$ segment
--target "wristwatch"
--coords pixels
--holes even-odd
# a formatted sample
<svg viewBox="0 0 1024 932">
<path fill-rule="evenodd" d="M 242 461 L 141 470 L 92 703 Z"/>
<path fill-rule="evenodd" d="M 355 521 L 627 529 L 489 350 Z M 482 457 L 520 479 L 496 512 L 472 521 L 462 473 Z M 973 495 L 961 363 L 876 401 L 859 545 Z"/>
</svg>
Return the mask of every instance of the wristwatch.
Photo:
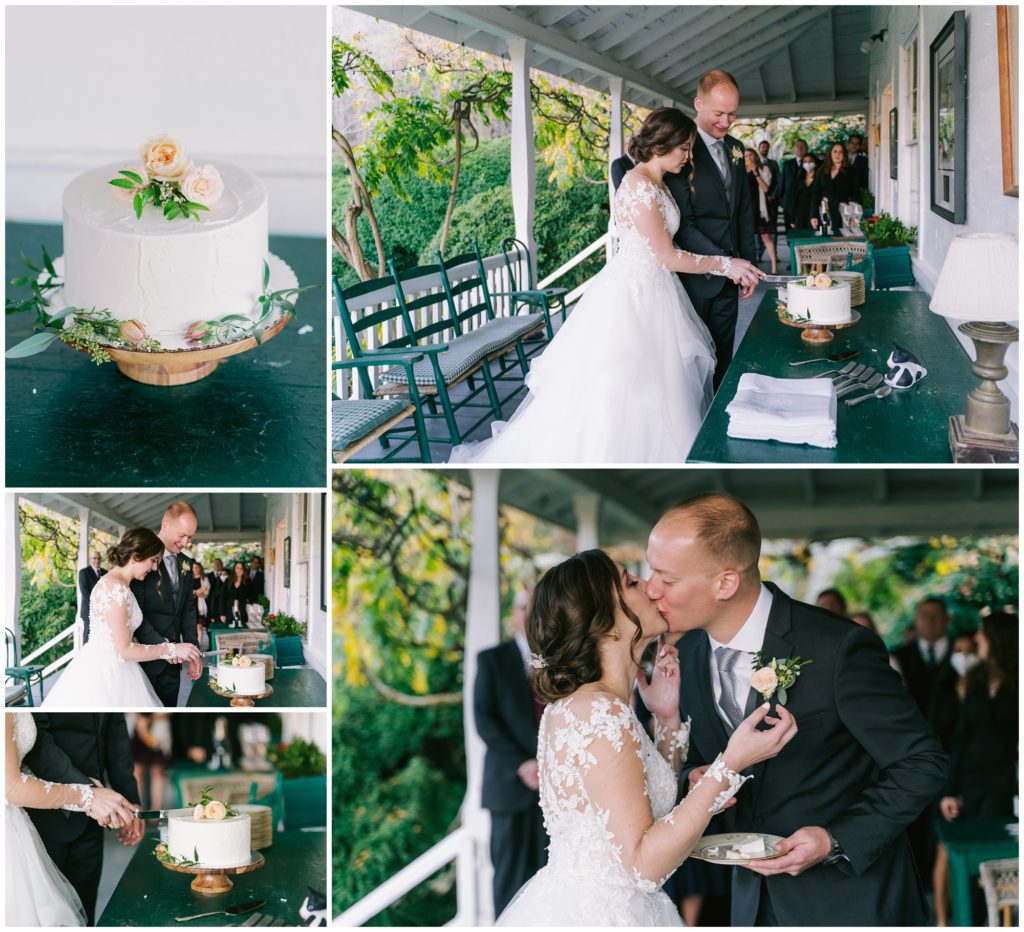
<svg viewBox="0 0 1024 932">
<path fill-rule="evenodd" d="M 844 852 L 842 847 L 838 841 L 827 828 L 825 830 L 830 844 L 829 853 L 820 863 L 824 865 L 833 865 L 843 860 L 849 860 Z"/>
</svg>

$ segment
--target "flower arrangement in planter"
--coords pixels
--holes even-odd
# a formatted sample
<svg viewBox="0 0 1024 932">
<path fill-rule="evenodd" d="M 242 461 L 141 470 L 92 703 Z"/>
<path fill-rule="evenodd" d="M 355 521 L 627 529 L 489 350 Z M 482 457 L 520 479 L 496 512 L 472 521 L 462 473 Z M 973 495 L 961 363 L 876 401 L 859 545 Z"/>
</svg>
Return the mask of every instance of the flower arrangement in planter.
<svg viewBox="0 0 1024 932">
<path fill-rule="evenodd" d="M 301 637 L 305 632 L 306 624 L 292 616 L 285 613 L 270 613 L 265 616 L 265 622 L 268 629 L 279 638 L 290 637 Z"/>
<path fill-rule="evenodd" d="M 326 757 L 316 744 L 296 737 L 289 743 L 279 743 L 271 753 L 271 761 L 284 779 L 319 776 L 326 773 Z"/>
<path fill-rule="evenodd" d="M 865 234 L 868 241 L 876 249 L 880 249 L 896 247 L 905 247 L 917 237 L 917 227 L 907 227 L 900 219 L 883 212 L 881 215 L 868 218 L 865 227 Z"/>
</svg>

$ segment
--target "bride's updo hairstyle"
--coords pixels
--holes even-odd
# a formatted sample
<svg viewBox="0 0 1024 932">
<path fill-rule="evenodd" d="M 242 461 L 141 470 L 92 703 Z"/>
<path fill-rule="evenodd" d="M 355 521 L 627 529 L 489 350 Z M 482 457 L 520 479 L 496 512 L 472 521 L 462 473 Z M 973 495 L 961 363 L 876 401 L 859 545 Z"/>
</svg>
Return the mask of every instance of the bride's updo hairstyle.
<svg viewBox="0 0 1024 932">
<path fill-rule="evenodd" d="M 650 112 L 638 133 L 631 137 L 626 150 L 635 163 L 649 162 L 652 157 L 664 155 L 681 145 L 694 139 L 697 131 L 695 121 L 675 108 L 661 107 Z"/>
<path fill-rule="evenodd" d="M 113 566 L 121 567 L 126 565 L 133 559 L 140 561 L 150 558 L 162 552 L 164 548 L 163 543 L 155 533 L 147 528 L 135 528 L 125 532 L 119 542 L 107 550 L 107 558 Z"/>
<path fill-rule="evenodd" d="M 526 624 L 526 634 L 531 651 L 542 659 L 544 665 L 536 670 L 535 685 L 539 696 L 548 703 L 571 694 L 582 685 L 600 680 L 602 672 L 598 642 L 614 628 L 617 608 L 635 623 L 636 629 L 633 639 L 634 651 L 643 638 L 638 617 L 625 603 L 619 569 L 607 554 L 597 549 L 580 552 L 547 571 L 538 583 L 534 591 Z"/>
</svg>

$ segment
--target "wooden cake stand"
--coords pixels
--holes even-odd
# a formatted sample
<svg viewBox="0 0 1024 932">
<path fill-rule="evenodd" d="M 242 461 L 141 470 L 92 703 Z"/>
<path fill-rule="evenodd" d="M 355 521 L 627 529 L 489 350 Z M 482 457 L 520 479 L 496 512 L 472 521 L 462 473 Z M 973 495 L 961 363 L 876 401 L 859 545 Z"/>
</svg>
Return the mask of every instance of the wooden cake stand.
<svg viewBox="0 0 1024 932">
<path fill-rule="evenodd" d="M 223 697 L 230 698 L 230 706 L 235 707 L 251 707 L 255 705 L 255 700 L 266 698 L 273 694 L 273 688 L 268 684 L 265 691 L 259 694 L 243 695 L 221 689 L 215 680 L 211 678 L 209 684 L 210 688 L 214 693 Z"/>
<path fill-rule="evenodd" d="M 214 371 L 222 359 L 251 350 L 258 345 L 254 337 L 247 337 L 240 340 L 214 346 L 189 349 L 149 352 L 104 346 L 120 372 L 132 380 L 149 385 L 168 386 L 189 384 L 205 378 Z M 277 335 L 287 324 L 292 316 L 287 312 L 261 332 L 261 343 Z"/>
<path fill-rule="evenodd" d="M 234 887 L 229 875 L 250 873 L 262 867 L 266 863 L 263 855 L 257 851 L 251 851 L 249 862 L 240 866 L 219 868 L 200 865 L 183 866 L 160 860 L 163 866 L 175 872 L 196 875 L 190 886 L 195 893 L 207 895 L 217 895 L 229 892 Z"/>
<path fill-rule="evenodd" d="M 861 318 L 860 312 L 851 310 L 851 320 L 841 323 L 822 324 L 812 322 L 795 320 L 779 315 L 779 320 L 785 325 L 797 328 L 803 331 L 801 338 L 804 342 L 819 344 L 830 343 L 834 338 L 834 331 L 846 329 L 856 324 Z"/>
</svg>

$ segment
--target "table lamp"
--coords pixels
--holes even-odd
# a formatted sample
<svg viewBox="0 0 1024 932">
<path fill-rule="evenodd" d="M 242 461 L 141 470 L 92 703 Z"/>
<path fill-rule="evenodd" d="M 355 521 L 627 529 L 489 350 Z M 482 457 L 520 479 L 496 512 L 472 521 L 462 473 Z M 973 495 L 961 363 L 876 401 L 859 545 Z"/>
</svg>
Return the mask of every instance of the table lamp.
<svg viewBox="0 0 1024 932">
<path fill-rule="evenodd" d="M 955 237 L 950 245 L 930 303 L 931 312 L 962 321 L 957 329 L 973 340 L 976 357 L 971 369 L 980 382 L 966 397 L 966 414 L 949 418 L 950 445 L 955 462 L 1018 462 L 1018 429 L 1010 420 L 1010 402 L 996 384 L 1009 375 L 1004 360 L 1008 345 L 1018 340 L 1019 330 L 1007 322 L 1018 320 L 1018 242 L 1014 235 L 1002 233 L 972 233 Z"/>
</svg>

